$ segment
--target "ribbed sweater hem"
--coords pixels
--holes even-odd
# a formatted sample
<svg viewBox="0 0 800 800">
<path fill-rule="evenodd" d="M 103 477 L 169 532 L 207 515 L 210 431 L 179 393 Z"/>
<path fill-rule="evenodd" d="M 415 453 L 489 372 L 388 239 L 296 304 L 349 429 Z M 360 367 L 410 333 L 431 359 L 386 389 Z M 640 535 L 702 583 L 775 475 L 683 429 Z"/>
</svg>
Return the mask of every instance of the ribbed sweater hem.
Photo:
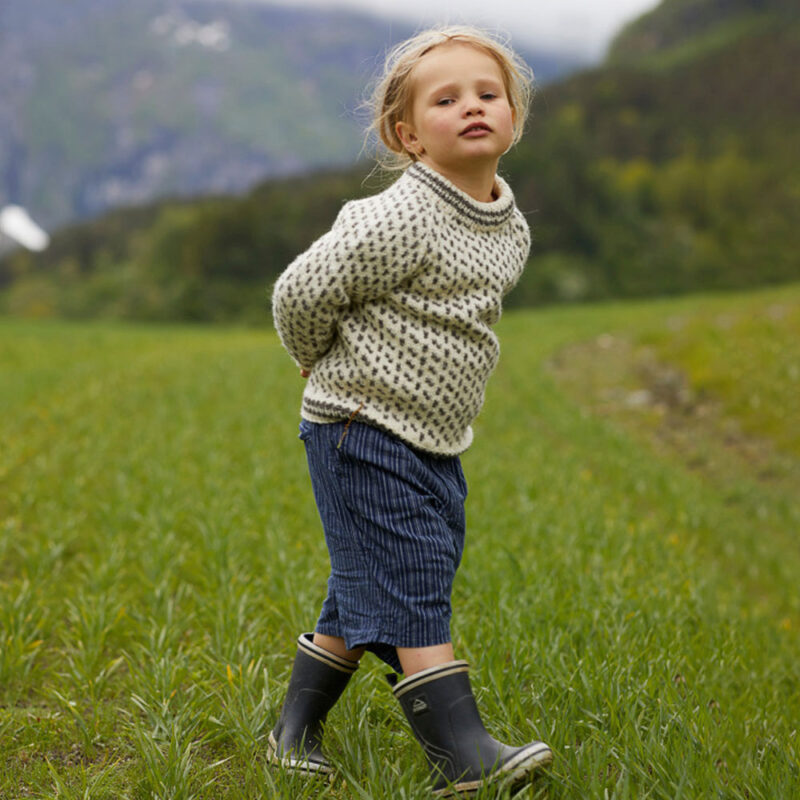
<svg viewBox="0 0 800 800">
<path fill-rule="evenodd" d="M 418 437 L 401 424 L 392 424 L 392 421 L 374 414 L 369 407 L 363 407 L 355 413 L 357 405 L 349 407 L 342 403 L 326 401 L 322 402 L 304 396 L 301 408 L 301 416 L 309 421 L 323 424 L 346 421 L 350 419 L 369 425 L 396 437 L 412 448 L 433 456 L 443 458 L 459 456 L 469 448 L 473 439 L 472 426 L 468 426 L 461 441 L 457 443 L 445 443 L 437 447 L 427 443 L 428 437 Z"/>
</svg>

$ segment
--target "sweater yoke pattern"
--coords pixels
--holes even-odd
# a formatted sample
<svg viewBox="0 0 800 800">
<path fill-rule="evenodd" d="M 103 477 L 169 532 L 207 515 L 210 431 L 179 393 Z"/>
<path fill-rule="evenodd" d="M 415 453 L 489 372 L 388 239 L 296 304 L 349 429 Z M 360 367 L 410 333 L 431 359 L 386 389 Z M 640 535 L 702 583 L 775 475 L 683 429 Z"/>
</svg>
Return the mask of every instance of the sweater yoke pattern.
<svg viewBox="0 0 800 800">
<path fill-rule="evenodd" d="M 303 396 L 302 415 L 311 421 L 322 423 L 354 418 L 390 432 L 413 447 L 439 456 L 455 456 L 468 448 L 472 440 L 471 424 L 483 405 L 486 384 L 500 353 L 492 327 L 500 317 L 502 298 L 518 280 L 529 252 L 531 234 L 507 184 L 498 176 L 499 197 L 490 203 L 479 203 L 429 167 L 417 162 L 387 189 L 371 197 L 345 203 L 331 229 L 291 263 L 277 281 L 273 293 L 273 316 L 281 341 L 298 366 L 311 371 Z"/>
</svg>

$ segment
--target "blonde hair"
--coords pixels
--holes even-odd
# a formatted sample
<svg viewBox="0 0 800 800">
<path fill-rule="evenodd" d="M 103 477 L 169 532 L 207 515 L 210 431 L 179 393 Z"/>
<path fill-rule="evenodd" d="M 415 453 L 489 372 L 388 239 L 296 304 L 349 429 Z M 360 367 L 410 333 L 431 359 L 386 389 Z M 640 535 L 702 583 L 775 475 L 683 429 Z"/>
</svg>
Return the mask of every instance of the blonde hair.
<svg viewBox="0 0 800 800">
<path fill-rule="evenodd" d="M 406 150 L 396 132 L 396 123 L 406 120 L 412 97 L 411 77 L 414 69 L 424 56 L 436 47 L 453 42 L 467 44 L 482 50 L 492 57 L 500 67 L 510 106 L 514 113 L 513 137 L 512 145 L 517 143 L 523 134 L 532 95 L 533 71 L 511 48 L 508 43 L 485 31 L 471 26 L 443 26 L 425 30 L 394 47 L 387 56 L 382 77 L 376 85 L 368 104 L 372 119 L 367 132 L 367 141 L 372 140 L 377 147 L 377 158 L 382 167 L 401 170 L 417 159 Z M 380 142 L 388 152 L 381 152 Z"/>
</svg>

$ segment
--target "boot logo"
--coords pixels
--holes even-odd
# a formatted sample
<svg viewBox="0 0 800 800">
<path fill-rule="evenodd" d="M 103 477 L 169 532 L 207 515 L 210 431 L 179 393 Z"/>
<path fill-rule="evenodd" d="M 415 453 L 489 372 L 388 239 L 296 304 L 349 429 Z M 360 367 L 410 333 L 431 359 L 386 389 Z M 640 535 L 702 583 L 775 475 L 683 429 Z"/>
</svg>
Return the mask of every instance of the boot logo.
<svg viewBox="0 0 800 800">
<path fill-rule="evenodd" d="M 413 699 L 411 710 L 414 715 L 418 715 L 423 713 L 429 710 L 429 707 L 424 695 L 419 695 Z"/>
</svg>

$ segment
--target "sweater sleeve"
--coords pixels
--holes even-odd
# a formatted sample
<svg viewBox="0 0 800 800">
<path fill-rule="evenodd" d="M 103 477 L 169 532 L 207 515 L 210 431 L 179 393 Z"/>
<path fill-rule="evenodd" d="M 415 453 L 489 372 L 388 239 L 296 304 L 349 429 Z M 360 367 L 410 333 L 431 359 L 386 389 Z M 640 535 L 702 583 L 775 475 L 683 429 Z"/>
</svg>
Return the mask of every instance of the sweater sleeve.
<svg viewBox="0 0 800 800">
<path fill-rule="evenodd" d="M 284 347 L 301 368 L 310 369 L 330 348 L 335 338 L 338 321 L 349 308 L 387 295 L 417 270 L 422 263 L 427 249 L 422 215 L 408 206 L 402 207 L 385 202 L 381 196 L 349 202 L 343 207 L 330 231 L 294 260 L 280 276 L 273 291 L 272 306 L 274 323 Z"/>
</svg>

